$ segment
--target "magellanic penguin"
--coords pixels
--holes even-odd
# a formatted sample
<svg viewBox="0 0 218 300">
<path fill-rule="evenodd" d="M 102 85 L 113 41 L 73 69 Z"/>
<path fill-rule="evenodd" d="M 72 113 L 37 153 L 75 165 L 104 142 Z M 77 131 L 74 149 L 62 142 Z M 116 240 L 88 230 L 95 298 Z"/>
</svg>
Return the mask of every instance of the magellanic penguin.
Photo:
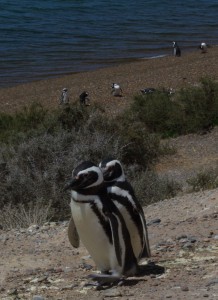
<svg viewBox="0 0 218 300">
<path fill-rule="evenodd" d="M 122 90 L 119 84 L 115 83 L 113 83 L 111 87 L 112 89 L 111 93 L 113 94 L 111 95 L 118 97 L 122 97 Z"/>
<path fill-rule="evenodd" d="M 142 89 L 140 90 L 143 95 L 147 94 L 151 94 L 155 92 L 157 90 L 154 88 L 144 88 L 146 89 Z"/>
<path fill-rule="evenodd" d="M 71 181 L 65 186 L 65 190 L 70 188 L 71 192 L 71 203 L 70 203 L 73 220 L 80 238 L 86 248 L 94 261 L 101 274 L 91 274 L 92 279 L 101 284 L 106 284 L 115 282 L 124 276 L 131 276 L 135 274 L 137 270 L 137 261 L 133 251 L 129 233 L 124 220 L 121 214 L 113 202 L 109 200 L 101 169 L 88 160 L 79 165 L 73 170 Z"/>
<path fill-rule="evenodd" d="M 90 105 L 90 99 L 88 97 L 89 94 L 85 91 L 84 92 L 80 94 L 79 99 L 80 97 L 80 104 L 88 106 Z"/>
<path fill-rule="evenodd" d="M 200 50 L 201 48 L 201 53 L 207 53 L 207 51 L 208 45 L 204 42 L 202 42 L 199 46 Z"/>
<path fill-rule="evenodd" d="M 68 90 L 67 88 L 63 88 L 62 92 L 61 93 L 60 100 L 60 104 L 68 104 L 69 103 L 69 99 Z"/>
<path fill-rule="evenodd" d="M 130 183 L 126 180 L 124 172 L 120 161 L 112 158 L 107 158 L 102 161 L 99 165 L 103 172 L 104 180 L 107 185 L 107 189 L 109 197 L 114 203 L 117 207 L 122 215 L 125 221 L 130 234 L 131 240 L 132 245 L 134 253 L 138 261 L 142 258 L 149 257 L 151 256 L 147 229 L 146 222 L 143 210 L 135 195 L 134 191 Z"/>
<path fill-rule="evenodd" d="M 173 55 L 177 57 L 180 57 L 181 55 L 181 50 L 177 43 L 177 42 L 174 41 L 173 44 Z"/>
</svg>

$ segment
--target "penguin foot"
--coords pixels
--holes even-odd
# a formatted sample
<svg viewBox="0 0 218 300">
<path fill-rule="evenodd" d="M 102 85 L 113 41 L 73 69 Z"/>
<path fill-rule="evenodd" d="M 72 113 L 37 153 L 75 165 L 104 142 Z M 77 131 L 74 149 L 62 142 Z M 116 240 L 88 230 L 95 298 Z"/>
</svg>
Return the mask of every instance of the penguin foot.
<svg viewBox="0 0 218 300">
<path fill-rule="evenodd" d="M 120 281 L 124 281 L 122 280 L 125 279 L 116 274 L 91 274 L 87 277 L 89 278 L 93 279 L 92 280 L 97 282 L 97 286 L 110 285 L 119 284 Z"/>
</svg>

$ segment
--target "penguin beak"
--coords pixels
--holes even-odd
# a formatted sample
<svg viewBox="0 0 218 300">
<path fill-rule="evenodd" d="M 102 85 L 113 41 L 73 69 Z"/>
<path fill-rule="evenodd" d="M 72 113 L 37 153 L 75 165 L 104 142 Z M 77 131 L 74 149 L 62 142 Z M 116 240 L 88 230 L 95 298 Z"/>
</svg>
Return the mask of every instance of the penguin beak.
<svg viewBox="0 0 218 300">
<path fill-rule="evenodd" d="M 77 183 L 78 182 L 77 178 L 73 178 L 69 181 L 68 181 L 64 187 L 64 191 L 69 190 L 67 189 L 72 189 Z"/>
</svg>

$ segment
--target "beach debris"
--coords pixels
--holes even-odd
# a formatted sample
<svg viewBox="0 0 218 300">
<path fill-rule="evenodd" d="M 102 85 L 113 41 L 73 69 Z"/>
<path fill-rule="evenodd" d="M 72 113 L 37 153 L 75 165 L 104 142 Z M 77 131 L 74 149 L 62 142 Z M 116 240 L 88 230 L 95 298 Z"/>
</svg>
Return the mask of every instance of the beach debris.
<svg viewBox="0 0 218 300">
<path fill-rule="evenodd" d="M 64 105 L 69 104 L 69 100 L 68 89 L 67 88 L 63 88 L 62 93 L 61 91 L 60 102 L 61 106 L 63 103 Z"/>
<path fill-rule="evenodd" d="M 180 47 L 179 47 L 177 42 L 173 41 L 173 55 L 176 57 L 180 57 L 181 55 L 181 51 Z"/>
<path fill-rule="evenodd" d="M 207 50 L 209 45 L 204 42 L 202 42 L 199 46 L 200 50 L 201 48 L 201 53 L 207 53 Z"/>
<path fill-rule="evenodd" d="M 123 93 L 122 89 L 119 84 L 115 83 L 112 83 L 112 87 L 111 85 L 112 91 L 111 92 L 113 96 L 120 97 L 122 97 L 122 91 Z"/>
<path fill-rule="evenodd" d="M 82 105 L 89 106 L 90 104 L 90 99 L 88 97 L 89 94 L 85 91 L 81 94 L 80 93 L 79 100 L 80 98 L 80 102 Z"/>
</svg>

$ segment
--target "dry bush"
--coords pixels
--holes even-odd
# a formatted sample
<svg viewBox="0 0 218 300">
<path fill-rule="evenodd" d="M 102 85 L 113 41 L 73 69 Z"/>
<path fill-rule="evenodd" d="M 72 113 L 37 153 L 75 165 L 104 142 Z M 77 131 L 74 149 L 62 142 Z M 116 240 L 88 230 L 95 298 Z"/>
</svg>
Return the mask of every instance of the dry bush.
<svg viewBox="0 0 218 300">
<path fill-rule="evenodd" d="M 191 192 L 196 192 L 202 190 L 213 189 L 218 187 L 218 166 L 215 167 L 204 170 L 203 170 L 198 173 L 194 176 L 187 180 L 187 182 L 191 187 Z"/>
<path fill-rule="evenodd" d="M 41 201 L 37 202 L 29 202 L 29 203 L 25 205 L 23 203 L 19 203 L 16 207 L 11 203 L 8 204 L 4 206 L 1 212 L 0 217 L 0 224 L 3 229 L 6 230 L 14 228 L 26 228 L 30 226 L 31 225 L 39 225 L 39 226 L 43 224 L 47 221 L 49 221 L 52 215 L 51 202 L 46 205 Z"/>
<path fill-rule="evenodd" d="M 161 178 L 153 171 L 148 169 L 144 171 L 137 170 L 137 166 L 132 166 L 132 168 L 127 170 L 127 177 L 131 183 L 135 191 L 135 193 L 140 203 L 144 206 L 163 200 L 167 198 L 175 197 L 181 189 L 181 187 L 179 183 L 169 179 L 168 177 Z"/>
</svg>

